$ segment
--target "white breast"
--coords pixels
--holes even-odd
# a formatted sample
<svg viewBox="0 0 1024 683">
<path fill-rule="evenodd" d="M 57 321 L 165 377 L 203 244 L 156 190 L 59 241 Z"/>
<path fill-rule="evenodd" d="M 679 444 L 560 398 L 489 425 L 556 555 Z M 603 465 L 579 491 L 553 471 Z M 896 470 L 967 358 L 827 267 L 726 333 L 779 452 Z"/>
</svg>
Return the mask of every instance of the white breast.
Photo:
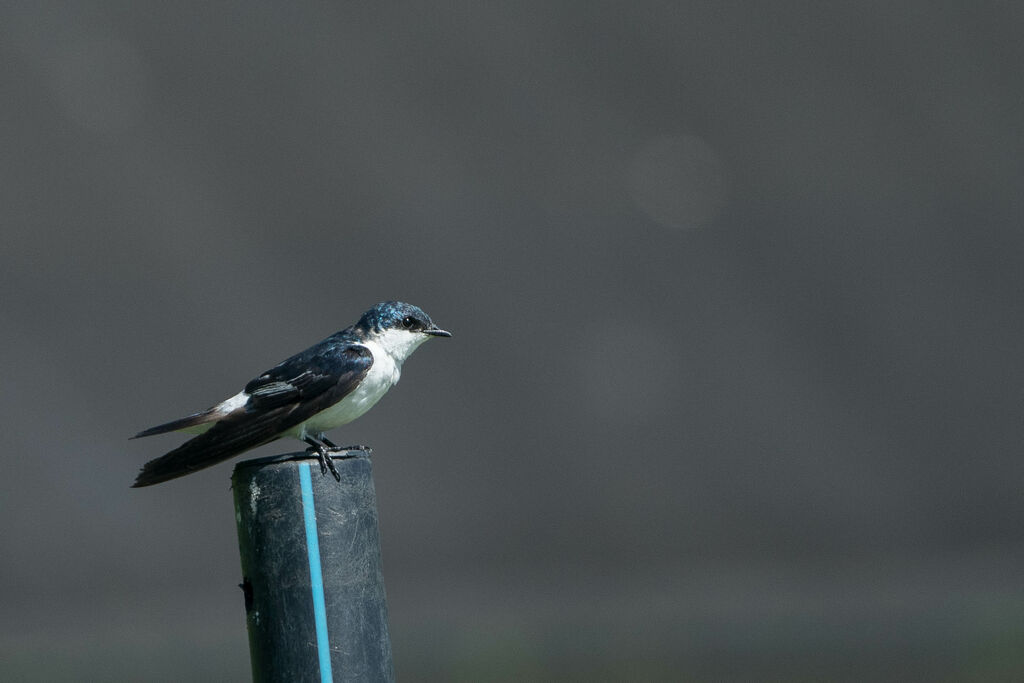
<svg viewBox="0 0 1024 683">
<path fill-rule="evenodd" d="M 377 403 L 383 396 L 400 378 L 401 362 L 394 359 L 391 354 L 374 341 L 369 340 L 363 344 L 372 354 L 373 363 L 362 382 L 348 395 L 337 403 L 289 430 L 287 434 L 299 439 L 309 435 L 316 435 L 352 421 L 361 416 Z"/>
</svg>

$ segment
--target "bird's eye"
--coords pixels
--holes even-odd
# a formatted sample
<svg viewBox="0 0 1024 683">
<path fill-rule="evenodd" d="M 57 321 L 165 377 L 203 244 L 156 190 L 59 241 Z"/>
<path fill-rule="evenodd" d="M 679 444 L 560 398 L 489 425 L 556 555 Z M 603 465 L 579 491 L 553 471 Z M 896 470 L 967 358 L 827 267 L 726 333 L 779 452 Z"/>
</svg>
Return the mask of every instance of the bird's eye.
<svg viewBox="0 0 1024 683">
<path fill-rule="evenodd" d="M 415 318 L 409 316 L 405 316 L 402 321 L 402 325 L 405 329 L 409 329 L 413 328 L 416 322 Z"/>
</svg>

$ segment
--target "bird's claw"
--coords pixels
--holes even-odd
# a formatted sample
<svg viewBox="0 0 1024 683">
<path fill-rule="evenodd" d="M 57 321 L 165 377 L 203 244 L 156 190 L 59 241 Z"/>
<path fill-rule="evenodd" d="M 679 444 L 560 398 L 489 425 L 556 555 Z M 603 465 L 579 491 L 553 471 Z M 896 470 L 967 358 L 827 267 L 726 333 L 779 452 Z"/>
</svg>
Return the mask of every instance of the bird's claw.
<svg viewBox="0 0 1024 683">
<path fill-rule="evenodd" d="M 334 458 L 330 457 L 328 453 L 345 453 L 355 451 L 364 453 L 368 455 L 372 453 L 372 449 L 364 445 L 338 446 L 321 435 L 319 442 L 311 438 L 304 439 L 310 446 L 305 452 L 317 455 L 322 475 L 326 475 L 329 470 L 337 481 L 341 482 L 341 476 L 334 462 Z M 340 456 L 344 458 L 353 456 Z"/>
<path fill-rule="evenodd" d="M 318 459 L 321 471 L 321 475 L 327 475 L 328 469 L 337 481 L 341 482 L 341 476 L 335 465 L 332 458 L 328 455 L 330 449 L 321 444 L 310 439 L 306 441 L 311 445 L 305 450 L 311 454 L 315 453 Z"/>
<path fill-rule="evenodd" d="M 332 474 L 336 481 L 341 482 L 341 476 L 335 465 L 333 458 L 325 457 L 326 462 L 327 466 Z M 324 475 L 326 474 L 323 461 L 321 461 L 321 474 Z"/>
</svg>

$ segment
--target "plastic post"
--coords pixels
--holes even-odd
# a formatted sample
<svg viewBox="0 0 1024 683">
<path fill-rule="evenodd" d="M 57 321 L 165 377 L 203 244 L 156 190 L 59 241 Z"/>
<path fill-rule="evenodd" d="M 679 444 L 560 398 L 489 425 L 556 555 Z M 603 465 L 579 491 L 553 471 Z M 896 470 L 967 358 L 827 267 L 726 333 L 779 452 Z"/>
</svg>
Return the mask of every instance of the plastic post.
<svg viewBox="0 0 1024 683">
<path fill-rule="evenodd" d="M 322 475 L 317 460 L 305 453 L 243 461 L 235 467 L 232 480 L 242 568 L 245 606 L 254 681 L 394 681 L 385 592 L 381 567 L 377 506 L 370 459 L 365 455 L 333 458 L 342 479 Z"/>
</svg>

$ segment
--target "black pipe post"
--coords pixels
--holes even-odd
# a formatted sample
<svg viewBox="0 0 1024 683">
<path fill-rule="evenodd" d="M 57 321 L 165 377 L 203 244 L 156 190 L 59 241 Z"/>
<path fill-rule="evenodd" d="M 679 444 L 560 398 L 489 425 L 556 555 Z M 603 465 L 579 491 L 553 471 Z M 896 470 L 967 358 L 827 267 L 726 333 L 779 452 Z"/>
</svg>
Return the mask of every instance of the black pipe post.
<svg viewBox="0 0 1024 683">
<path fill-rule="evenodd" d="M 333 457 L 342 481 L 321 473 L 317 459 L 304 453 L 243 461 L 234 468 L 232 483 L 240 549 L 253 678 L 255 682 L 304 681 L 395 681 L 381 565 L 377 508 L 370 458 L 365 454 Z"/>
</svg>

